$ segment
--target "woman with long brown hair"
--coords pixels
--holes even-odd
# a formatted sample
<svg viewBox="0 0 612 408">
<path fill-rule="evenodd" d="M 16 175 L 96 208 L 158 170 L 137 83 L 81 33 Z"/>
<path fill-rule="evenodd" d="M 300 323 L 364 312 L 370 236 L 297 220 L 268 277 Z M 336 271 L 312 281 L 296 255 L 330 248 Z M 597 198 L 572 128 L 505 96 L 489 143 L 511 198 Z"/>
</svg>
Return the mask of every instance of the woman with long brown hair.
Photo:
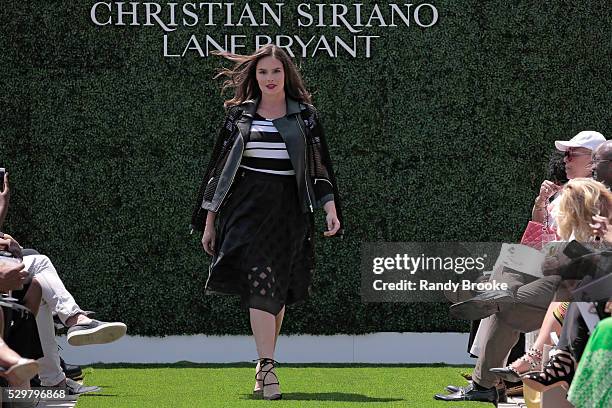
<svg viewBox="0 0 612 408">
<path fill-rule="evenodd" d="M 313 228 L 313 209 L 321 207 L 325 210 L 327 230 L 325 236 L 341 235 L 341 217 L 337 187 L 325 139 L 317 111 L 310 103 L 311 98 L 294 63 L 282 49 L 274 45 L 266 45 L 251 55 L 220 54 L 235 64 L 232 69 L 223 69 L 218 76 L 225 76 L 224 89 L 233 89 L 234 97 L 226 102 L 227 116 L 216 143 L 199 194 L 191 225 L 203 229 L 202 246 L 212 259 L 205 291 L 239 295 L 243 306 L 249 310 L 250 321 L 258 353 L 254 393 L 268 399 L 281 399 L 281 393 L 275 368 L 274 351 L 285 313 L 285 306 L 304 300 L 308 297 L 314 265 Z"/>
</svg>

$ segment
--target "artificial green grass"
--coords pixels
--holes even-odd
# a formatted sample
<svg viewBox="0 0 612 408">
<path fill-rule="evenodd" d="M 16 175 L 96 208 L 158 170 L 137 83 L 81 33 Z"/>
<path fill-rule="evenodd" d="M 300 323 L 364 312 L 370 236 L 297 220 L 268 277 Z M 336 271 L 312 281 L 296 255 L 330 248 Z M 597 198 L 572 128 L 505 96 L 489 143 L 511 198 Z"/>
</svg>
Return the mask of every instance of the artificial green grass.
<svg viewBox="0 0 612 408">
<path fill-rule="evenodd" d="M 470 369 L 458 366 L 372 365 L 305 365 L 289 364 L 277 368 L 284 400 L 271 402 L 253 399 L 250 393 L 254 384 L 254 366 L 244 364 L 222 365 L 200 365 L 185 363 L 169 365 L 99 365 L 86 368 L 84 384 L 103 386 L 102 392 L 95 395 L 84 395 L 79 398 L 77 408 L 166 407 L 356 407 L 388 406 L 393 407 L 484 407 L 493 405 L 473 402 L 449 403 L 434 400 L 432 395 L 443 391 L 447 384 L 467 384 L 460 374 Z"/>
</svg>

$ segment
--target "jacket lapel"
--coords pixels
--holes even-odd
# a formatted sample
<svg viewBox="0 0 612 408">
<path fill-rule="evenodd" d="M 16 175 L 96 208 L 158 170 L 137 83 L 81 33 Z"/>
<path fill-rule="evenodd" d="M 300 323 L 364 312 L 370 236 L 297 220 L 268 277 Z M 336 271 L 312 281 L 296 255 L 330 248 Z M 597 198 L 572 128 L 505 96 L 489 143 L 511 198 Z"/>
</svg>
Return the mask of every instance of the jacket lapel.
<svg viewBox="0 0 612 408">
<path fill-rule="evenodd" d="M 236 123 L 236 125 L 239 130 L 245 144 L 248 140 L 249 131 L 256 111 L 259 104 L 259 98 L 248 101 L 244 103 L 245 107 L 240 118 Z"/>
<path fill-rule="evenodd" d="M 304 137 L 297 121 L 300 120 L 299 114 L 301 111 L 298 102 L 288 97 L 287 98 L 287 111 L 286 116 L 274 120 L 273 123 L 283 139 L 290 157 L 294 169 L 300 169 L 303 165 L 303 157 L 305 146 L 304 141 Z"/>
</svg>

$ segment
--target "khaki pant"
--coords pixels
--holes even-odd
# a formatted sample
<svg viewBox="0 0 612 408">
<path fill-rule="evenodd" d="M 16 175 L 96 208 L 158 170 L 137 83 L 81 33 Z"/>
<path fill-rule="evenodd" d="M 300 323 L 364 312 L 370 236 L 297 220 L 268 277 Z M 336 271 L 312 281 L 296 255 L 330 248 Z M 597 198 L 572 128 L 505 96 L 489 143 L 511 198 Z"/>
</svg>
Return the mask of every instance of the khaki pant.
<svg viewBox="0 0 612 408">
<path fill-rule="evenodd" d="M 514 301 L 510 303 L 499 303 L 500 311 L 492 316 L 488 337 L 479 357 L 472 377 L 477 384 L 489 388 L 495 386 L 500 379 L 488 371 L 491 368 L 502 367 L 507 356 L 518 340 L 521 332 L 526 333 L 540 328 L 549 305 L 553 300 L 554 294 L 560 281 L 560 276 L 550 276 L 524 283 L 533 278 L 522 274 L 516 273 L 509 269 L 504 269 L 500 281 L 508 283 L 510 290 L 514 291 Z"/>
</svg>

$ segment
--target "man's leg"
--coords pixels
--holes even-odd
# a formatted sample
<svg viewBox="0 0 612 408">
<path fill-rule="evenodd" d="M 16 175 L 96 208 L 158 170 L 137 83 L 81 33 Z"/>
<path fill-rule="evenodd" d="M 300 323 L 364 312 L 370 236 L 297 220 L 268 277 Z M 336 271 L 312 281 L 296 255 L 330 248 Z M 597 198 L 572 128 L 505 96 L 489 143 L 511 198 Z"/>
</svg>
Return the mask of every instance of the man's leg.
<svg viewBox="0 0 612 408">
<path fill-rule="evenodd" d="M 36 319 L 39 335 L 44 356 L 38 360 L 40 368 L 39 375 L 42 386 L 54 386 L 63 382 L 66 377 L 60 366 L 60 359 L 58 347 L 55 337 L 55 330 L 51 311 L 49 305 L 44 301 L 40 307 Z"/>
<path fill-rule="evenodd" d="M 83 313 L 73 297 L 65 287 L 56 270 L 48 257 L 43 255 L 24 256 L 24 263 L 27 270 L 36 277 L 40 284 L 42 289 L 42 298 L 49 306 L 51 312 L 55 311 L 64 325 L 69 318 Z"/>
<path fill-rule="evenodd" d="M 42 300 L 48 304 L 51 311 L 55 311 L 62 322 L 70 328 L 67 335 L 69 344 L 76 346 L 94 344 L 105 344 L 116 340 L 125 335 L 127 329 L 125 324 L 121 322 L 103 322 L 88 318 L 65 287 L 49 258 L 43 255 L 24 256 L 24 263 L 26 267 L 36 278 L 42 288 Z"/>
<path fill-rule="evenodd" d="M 499 367 L 503 365 L 510 351 L 519 340 L 520 332 L 507 324 L 494 315 L 491 319 L 488 339 L 477 361 L 472 377 L 474 382 L 485 388 L 490 388 L 495 386 L 500 379 L 489 371 L 492 368 Z"/>
<path fill-rule="evenodd" d="M 521 332 L 528 332 L 536 329 L 541 326 L 546 311 L 550 303 L 560 277 L 545 277 L 519 287 L 514 295 L 512 302 L 502 302 L 497 305 L 499 311 L 492 316 L 488 338 L 478 360 L 472 376 L 473 385 L 464 391 L 449 395 L 438 394 L 435 398 L 450 401 L 464 400 L 485 401 L 497 401 L 495 386 L 500 378 L 489 371 L 493 368 L 497 368 L 503 365 L 510 351 L 518 341 Z"/>
</svg>

